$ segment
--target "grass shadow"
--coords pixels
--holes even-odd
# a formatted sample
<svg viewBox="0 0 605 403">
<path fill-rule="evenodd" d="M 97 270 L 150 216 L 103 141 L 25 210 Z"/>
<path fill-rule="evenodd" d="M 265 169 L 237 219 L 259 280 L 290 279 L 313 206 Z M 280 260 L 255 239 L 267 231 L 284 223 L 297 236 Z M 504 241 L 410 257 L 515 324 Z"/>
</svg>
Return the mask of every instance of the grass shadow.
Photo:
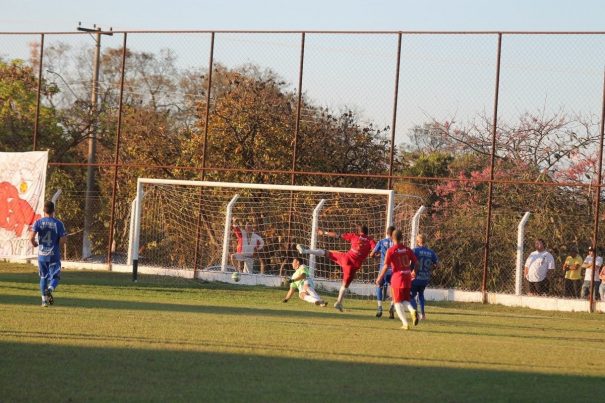
<svg viewBox="0 0 605 403">
<path fill-rule="evenodd" d="M 82 347 L 61 345 L 0 342 L 3 364 L 0 369 L 3 400 L 10 401 L 229 401 L 297 402 L 322 401 L 336 402 L 465 401 L 489 402 L 508 401 L 591 401 L 605 393 L 605 382 L 603 378 L 477 369 L 449 368 L 442 366 L 390 365 L 340 361 L 316 358 L 282 357 L 231 353 L 143 349 Z"/>
</svg>

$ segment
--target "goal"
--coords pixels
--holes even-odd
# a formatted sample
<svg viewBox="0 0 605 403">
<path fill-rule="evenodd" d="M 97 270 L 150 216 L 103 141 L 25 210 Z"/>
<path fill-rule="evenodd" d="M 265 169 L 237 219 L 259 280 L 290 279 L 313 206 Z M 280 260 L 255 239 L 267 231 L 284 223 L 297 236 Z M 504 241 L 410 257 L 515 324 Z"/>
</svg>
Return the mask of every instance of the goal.
<svg viewBox="0 0 605 403">
<path fill-rule="evenodd" d="M 292 275 L 291 258 L 296 255 L 295 245 L 299 243 L 316 248 L 346 251 L 350 245 L 343 240 L 317 236 L 317 229 L 327 229 L 341 233 L 354 231 L 356 223 L 367 224 L 371 236 L 378 240 L 384 237 L 386 227 L 392 224 L 403 230 L 408 242 L 413 234 L 413 217 L 422 203 L 418 197 L 395 194 L 392 190 L 275 185 L 138 178 L 137 197 L 133 203 L 132 228 L 130 251 L 134 279 L 141 273 L 157 274 L 224 281 L 231 281 L 230 273 L 238 268 L 245 271 L 241 281 L 247 284 L 280 285 L 282 276 Z M 338 283 L 341 277 L 340 268 L 326 258 L 310 256 L 307 262 L 317 283 Z M 379 266 L 379 259 L 367 259 L 358 275 L 358 284 L 370 283 L 375 280 Z M 238 232 L 246 231 L 246 227 L 257 236 L 248 235 L 238 242 Z M 251 243 L 258 248 L 252 256 L 245 253 L 250 249 Z"/>
</svg>

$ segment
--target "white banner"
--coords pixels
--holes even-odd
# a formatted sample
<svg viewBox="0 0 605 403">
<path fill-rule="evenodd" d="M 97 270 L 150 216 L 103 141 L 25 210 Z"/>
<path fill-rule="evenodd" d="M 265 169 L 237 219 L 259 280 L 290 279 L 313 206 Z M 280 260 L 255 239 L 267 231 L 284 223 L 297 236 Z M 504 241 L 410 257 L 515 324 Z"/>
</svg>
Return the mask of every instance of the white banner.
<svg viewBox="0 0 605 403">
<path fill-rule="evenodd" d="M 39 218 L 43 216 L 43 209 L 45 193 L 45 187 L 48 152 L 44 151 L 18 153 L 0 152 L 0 258 L 21 258 L 35 256 L 35 251 L 29 241 L 29 232 L 33 223 Z"/>
</svg>

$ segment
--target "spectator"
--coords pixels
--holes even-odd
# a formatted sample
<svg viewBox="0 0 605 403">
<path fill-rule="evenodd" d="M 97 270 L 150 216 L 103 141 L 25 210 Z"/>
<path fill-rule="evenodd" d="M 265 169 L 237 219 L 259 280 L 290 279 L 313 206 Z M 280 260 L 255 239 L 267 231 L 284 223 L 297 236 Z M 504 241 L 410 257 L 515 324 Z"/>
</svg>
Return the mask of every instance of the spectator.
<svg viewBox="0 0 605 403">
<path fill-rule="evenodd" d="M 244 229 L 242 230 L 237 223 L 237 219 L 233 218 L 233 229 L 237 239 L 237 246 L 236 253 L 232 254 L 231 257 L 232 264 L 240 271 L 239 262 L 244 262 L 244 267 L 243 272 L 251 274 L 253 273 L 254 257 L 264 246 L 264 242 L 262 238 L 253 231 L 252 223 L 246 222 Z"/>
<path fill-rule="evenodd" d="M 548 293 L 548 281 L 547 276 L 549 272 L 555 268 L 554 258 L 549 252 L 545 250 L 545 245 L 544 240 L 538 238 L 535 242 L 535 246 L 536 250 L 529 255 L 525 263 L 524 274 L 529 283 L 529 295 L 543 295 Z"/>
<path fill-rule="evenodd" d="M 573 246 L 570 250 L 570 255 L 566 259 L 563 265 L 563 268 L 565 272 L 564 289 L 564 296 L 568 298 L 580 298 L 580 291 L 582 284 L 581 270 L 583 262 L 584 261 L 578 251 L 577 247 Z"/>
<path fill-rule="evenodd" d="M 601 272 L 599 276 L 601 279 L 601 284 L 599 287 L 599 293 L 601 296 L 601 301 L 605 301 L 605 267 L 601 267 Z"/>
<path fill-rule="evenodd" d="M 582 267 L 585 269 L 584 280 L 581 291 L 581 298 L 588 298 L 590 290 L 591 277 L 593 276 L 593 259 L 596 255 L 595 263 L 594 272 L 594 295 L 597 299 L 600 284 L 601 280 L 599 276 L 601 269 L 603 265 L 603 259 L 601 256 L 597 256 L 597 251 L 593 247 L 589 247 L 588 250 L 589 254 L 584 261 Z"/>
</svg>

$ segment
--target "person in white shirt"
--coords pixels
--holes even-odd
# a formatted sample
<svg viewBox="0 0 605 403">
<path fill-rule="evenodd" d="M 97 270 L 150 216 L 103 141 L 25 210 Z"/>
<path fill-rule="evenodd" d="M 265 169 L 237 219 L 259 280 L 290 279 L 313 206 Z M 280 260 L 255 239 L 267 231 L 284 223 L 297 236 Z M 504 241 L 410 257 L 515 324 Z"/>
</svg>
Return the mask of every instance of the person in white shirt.
<svg viewBox="0 0 605 403">
<path fill-rule="evenodd" d="M 593 275 L 593 258 L 596 254 L 596 252 L 591 245 L 588 249 L 588 256 L 586 257 L 581 267 L 585 269 L 584 280 L 581 291 L 581 298 L 588 298 L 590 289 L 591 276 L 595 277 L 594 278 L 594 294 L 596 300 L 601 280 L 599 275 L 603 264 L 603 259 L 601 256 L 597 256 L 595 262 L 594 272 L 594 276 Z"/>
<path fill-rule="evenodd" d="M 548 293 L 548 281 L 547 276 L 550 271 L 555 269 L 555 264 L 553 256 L 549 252 L 545 250 L 545 245 L 544 240 L 538 238 L 535 242 L 535 246 L 536 250 L 529 255 L 525 263 L 524 272 L 524 277 L 529 281 L 529 295 L 542 295 Z"/>
<path fill-rule="evenodd" d="M 233 230 L 237 239 L 237 246 L 236 253 L 232 254 L 231 259 L 233 264 L 240 272 L 239 262 L 244 262 L 244 268 L 243 272 L 246 273 L 253 274 L 253 256 L 263 249 L 264 245 L 264 240 L 254 231 L 251 223 L 247 222 L 242 230 L 239 226 L 235 217 L 233 220 Z"/>
</svg>

